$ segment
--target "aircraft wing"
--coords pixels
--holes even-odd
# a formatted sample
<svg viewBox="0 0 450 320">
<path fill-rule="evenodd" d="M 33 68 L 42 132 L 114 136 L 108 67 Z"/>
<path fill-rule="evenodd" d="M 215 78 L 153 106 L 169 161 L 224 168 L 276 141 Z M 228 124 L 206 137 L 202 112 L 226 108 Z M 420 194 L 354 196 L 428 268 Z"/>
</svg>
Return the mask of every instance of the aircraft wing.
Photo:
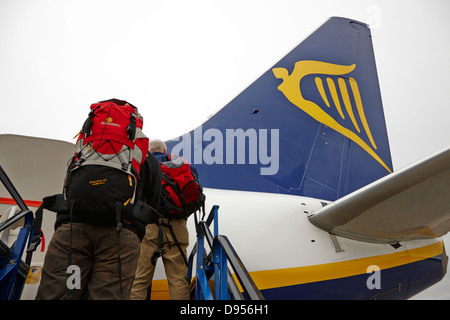
<svg viewBox="0 0 450 320">
<path fill-rule="evenodd" d="M 434 238 L 444 236 L 450 229 L 450 147 L 447 148 L 396 172 L 388 175 L 310 214 L 309 219 L 312 224 L 332 234 L 356 240 L 377 243 L 394 243 L 408 240 Z"/>
</svg>

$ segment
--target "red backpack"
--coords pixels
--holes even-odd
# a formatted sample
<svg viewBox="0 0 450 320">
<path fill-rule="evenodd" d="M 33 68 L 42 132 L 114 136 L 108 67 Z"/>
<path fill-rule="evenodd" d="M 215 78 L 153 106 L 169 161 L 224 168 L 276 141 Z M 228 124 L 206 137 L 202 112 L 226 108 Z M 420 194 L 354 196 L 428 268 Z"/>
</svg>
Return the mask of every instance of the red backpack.
<svg viewBox="0 0 450 320">
<path fill-rule="evenodd" d="M 206 196 L 203 193 L 203 189 L 199 182 L 196 174 L 191 169 L 190 165 L 181 157 L 179 157 L 174 160 L 165 161 L 160 163 L 162 175 L 162 188 L 161 192 L 162 200 L 162 204 L 165 210 L 161 213 L 166 214 L 170 217 L 179 219 L 188 217 L 194 212 L 203 208 Z"/>
<path fill-rule="evenodd" d="M 73 215 L 87 222 L 105 224 L 117 224 L 117 216 L 124 208 L 135 203 L 140 166 L 144 163 L 148 149 L 148 138 L 142 133 L 143 119 L 136 107 L 123 100 L 112 99 L 91 104 L 89 116 L 84 123 L 75 146 L 75 153 L 69 166 L 64 186 L 65 197 L 71 207 Z"/>
</svg>

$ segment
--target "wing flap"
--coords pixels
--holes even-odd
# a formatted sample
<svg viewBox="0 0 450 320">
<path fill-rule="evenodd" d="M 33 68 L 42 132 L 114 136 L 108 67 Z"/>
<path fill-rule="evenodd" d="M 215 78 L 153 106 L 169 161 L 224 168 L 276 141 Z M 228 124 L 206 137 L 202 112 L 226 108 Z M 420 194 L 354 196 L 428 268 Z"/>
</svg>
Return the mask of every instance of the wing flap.
<svg viewBox="0 0 450 320">
<path fill-rule="evenodd" d="M 409 240 L 434 238 L 444 236 L 450 229 L 450 146 L 426 158 L 374 182 L 310 214 L 309 219 L 312 224 L 332 234 L 356 240 L 377 243 L 392 243 Z"/>
</svg>

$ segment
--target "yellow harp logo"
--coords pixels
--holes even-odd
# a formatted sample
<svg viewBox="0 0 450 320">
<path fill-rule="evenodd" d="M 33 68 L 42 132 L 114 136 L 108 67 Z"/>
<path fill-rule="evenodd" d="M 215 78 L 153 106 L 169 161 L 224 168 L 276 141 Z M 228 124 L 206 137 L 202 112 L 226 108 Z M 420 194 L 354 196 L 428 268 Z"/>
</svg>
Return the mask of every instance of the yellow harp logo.
<svg viewBox="0 0 450 320">
<path fill-rule="evenodd" d="M 328 76 L 326 80 L 334 106 L 343 120 L 346 112 L 354 127 L 354 131 L 347 128 L 339 123 L 319 106 L 315 102 L 307 100 L 303 97 L 300 86 L 301 79 L 307 75 L 316 74 L 335 75 L 339 76 L 347 74 L 353 71 L 357 65 L 354 64 L 349 66 L 332 64 L 324 62 L 304 60 L 296 62 L 293 72 L 289 75 L 287 69 L 283 68 L 276 68 L 272 69 L 275 77 L 284 81 L 278 87 L 288 100 L 316 120 L 338 132 L 355 142 L 360 146 L 387 170 L 391 173 L 391 170 L 376 153 L 377 147 L 372 135 L 369 125 L 365 116 L 364 110 L 357 82 L 354 78 L 349 77 L 349 82 L 350 86 L 356 106 L 356 110 L 363 128 L 361 129 L 356 120 L 355 114 L 351 105 L 349 91 L 345 80 L 339 77 L 336 85 L 335 81 Z M 331 105 L 326 95 L 322 79 L 316 76 L 315 82 L 319 92 L 327 107 L 331 108 Z M 369 146 L 359 135 L 363 129 L 367 136 L 370 144 Z M 344 109 L 341 105 L 338 95 L 337 87 L 338 87 L 344 104 Z"/>
</svg>

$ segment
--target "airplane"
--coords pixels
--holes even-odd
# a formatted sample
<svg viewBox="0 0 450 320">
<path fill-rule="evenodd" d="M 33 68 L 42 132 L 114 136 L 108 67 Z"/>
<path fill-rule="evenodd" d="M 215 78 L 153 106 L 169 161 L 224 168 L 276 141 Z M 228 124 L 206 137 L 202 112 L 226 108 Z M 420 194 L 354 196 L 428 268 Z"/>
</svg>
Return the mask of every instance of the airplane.
<svg viewBox="0 0 450 320">
<path fill-rule="evenodd" d="M 181 155 L 197 169 L 206 197 L 206 211 L 218 210 L 218 232 L 229 239 L 262 298 L 267 300 L 334 299 L 408 299 L 440 281 L 446 273 L 448 260 L 442 238 L 450 229 L 450 200 L 447 195 L 450 190 L 450 149 L 446 148 L 418 162 L 394 172 L 392 163 L 370 30 L 367 24 L 347 18 L 332 17 L 220 110 L 195 129 L 167 142 L 169 152 Z M 73 144 L 62 141 L 13 135 L 0 135 L 0 161 L 29 207 L 37 208 L 43 196 L 61 192 L 67 163 L 74 150 Z M 53 232 L 54 213 L 45 212 L 42 228 L 45 239 L 33 256 L 28 277 L 21 299 L 33 299 L 36 292 L 47 244 Z M 168 289 L 163 268 L 159 261 L 152 285 L 152 299 L 168 299 Z M 0 213 L 15 212 L 7 195 L 0 193 Z M 195 220 L 189 217 L 190 253 L 197 244 Z M 12 243 L 16 231 L 11 230 L 5 242 Z"/>
</svg>

